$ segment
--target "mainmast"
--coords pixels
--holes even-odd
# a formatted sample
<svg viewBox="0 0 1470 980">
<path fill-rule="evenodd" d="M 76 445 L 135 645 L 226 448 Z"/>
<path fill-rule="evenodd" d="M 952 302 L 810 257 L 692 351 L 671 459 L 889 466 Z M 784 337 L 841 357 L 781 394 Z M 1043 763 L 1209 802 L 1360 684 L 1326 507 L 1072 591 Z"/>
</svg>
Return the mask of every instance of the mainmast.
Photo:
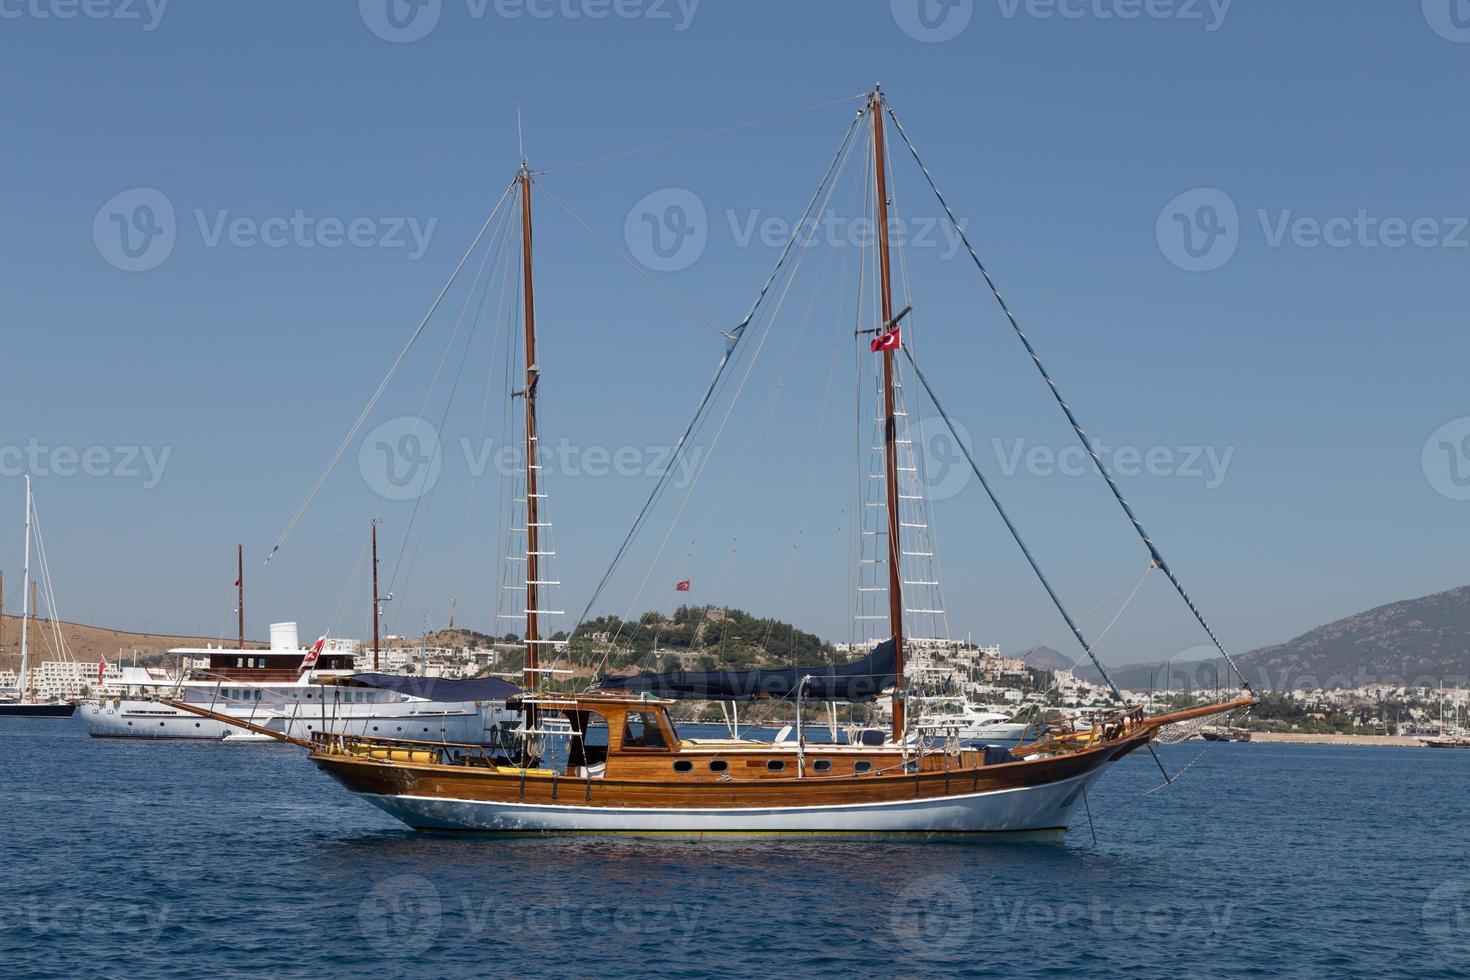
<svg viewBox="0 0 1470 980">
<path fill-rule="evenodd" d="M 243 545 L 237 545 L 237 604 L 238 626 L 238 649 L 244 650 L 245 646 L 243 571 Z"/>
<path fill-rule="evenodd" d="M 524 315 L 525 386 L 521 394 L 524 400 L 525 428 L 526 555 L 525 608 L 526 625 L 524 639 L 526 649 L 523 682 L 528 690 L 536 690 L 540 685 L 539 651 L 540 639 L 538 627 L 540 554 L 539 479 L 536 392 L 539 376 L 536 357 L 535 308 L 534 301 L 532 255 L 531 173 L 523 159 L 518 179 L 520 184 Z"/>
<path fill-rule="evenodd" d="M 378 575 L 378 563 L 376 525 L 376 518 L 371 523 L 372 587 L 373 591 L 372 602 L 373 658 L 373 669 L 376 673 L 380 668 L 380 630 L 381 604 L 379 596 Z"/>
<path fill-rule="evenodd" d="M 896 663 L 895 672 L 896 677 L 892 705 L 892 733 L 895 743 L 902 739 L 905 727 L 904 694 L 904 674 L 903 601 L 901 575 L 901 555 L 894 371 L 895 350 L 885 348 L 882 352 L 885 468 L 885 503 L 887 520 L 889 616 Z M 880 88 L 876 87 L 869 101 L 873 130 L 878 258 L 880 285 L 881 323 L 878 329 L 879 336 L 895 328 L 891 286 L 887 183 L 883 112 L 884 102 Z"/>
<path fill-rule="evenodd" d="M 28 625 L 32 611 L 31 592 L 29 576 L 30 545 L 32 502 L 30 475 L 26 475 L 25 482 L 24 555 L 23 564 L 23 599 L 20 668 L 18 683 L 21 703 L 28 701 L 29 674 L 28 653 Z"/>
</svg>

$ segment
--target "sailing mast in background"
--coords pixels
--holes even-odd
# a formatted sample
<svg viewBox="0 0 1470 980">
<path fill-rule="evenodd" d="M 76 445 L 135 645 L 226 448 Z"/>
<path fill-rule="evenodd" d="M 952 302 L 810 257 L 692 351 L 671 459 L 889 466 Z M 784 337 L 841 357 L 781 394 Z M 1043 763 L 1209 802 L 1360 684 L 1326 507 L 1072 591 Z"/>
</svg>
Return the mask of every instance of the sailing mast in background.
<svg viewBox="0 0 1470 980">
<path fill-rule="evenodd" d="M 245 649 L 244 602 L 243 577 L 243 545 L 237 545 L 237 579 L 235 584 L 237 588 L 238 642 L 237 647 L 241 650 Z"/>
<path fill-rule="evenodd" d="M 883 361 L 883 386 L 885 491 L 889 616 L 894 649 L 896 677 L 892 702 L 892 736 L 895 742 L 901 741 L 905 733 L 903 603 L 902 592 L 896 413 L 894 382 L 895 350 L 885 344 L 881 354 Z M 884 141 L 883 100 L 881 89 L 876 86 L 868 103 L 873 127 L 878 263 L 880 286 L 881 326 L 877 329 L 880 337 L 895 329 L 891 287 L 887 180 Z"/>
<path fill-rule="evenodd" d="M 371 543 L 372 583 L 373 593 L 372 598 L 373 670 L 377 673 L 380 669 L 380 634 L 381 602 L 379 597 L 377 539 L 376 530 L 376 518 L 371 523 Z"/>
<path fill-rule="evenodd" d="M 23 595 L 23 603 L 21 629 L 21 646 L 19 672 L 17 683 L 20 701 L 24 703 L 29 702 L 29 669 L 28 630 L 34 602 L 30 579 L 30 549 L 32 502 L 31 479 L 28 473 L 25 478 L 24 550 L 22 587 Z"/>
</svg>

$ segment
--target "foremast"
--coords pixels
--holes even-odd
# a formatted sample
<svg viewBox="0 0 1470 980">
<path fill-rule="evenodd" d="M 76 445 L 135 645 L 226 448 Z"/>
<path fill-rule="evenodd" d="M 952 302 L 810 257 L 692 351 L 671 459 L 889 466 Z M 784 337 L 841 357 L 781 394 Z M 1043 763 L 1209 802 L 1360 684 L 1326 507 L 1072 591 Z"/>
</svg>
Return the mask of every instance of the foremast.
<svg viewBox="0 0 1470 980">
<path fill-rule="evenodd" d="M 904 602 L 902 594 L 897 425 L 894 367 L 896 351 L 885 346 L 882 351 L 884 472 L 889 612 L 890 626 L 895 658 L 895 682 L 892 704 L 892 736 L 895 742 L 901 741 L 905 732 L 904 632 L 903 627 Z M 881 324 L 878 329 L 879 337 L 895 328 L 891 281 L 887 182 L 883 111 L 884 102 L 880 87 L 875 87 L 867 105 L 872 119 Z"/>
</svg>

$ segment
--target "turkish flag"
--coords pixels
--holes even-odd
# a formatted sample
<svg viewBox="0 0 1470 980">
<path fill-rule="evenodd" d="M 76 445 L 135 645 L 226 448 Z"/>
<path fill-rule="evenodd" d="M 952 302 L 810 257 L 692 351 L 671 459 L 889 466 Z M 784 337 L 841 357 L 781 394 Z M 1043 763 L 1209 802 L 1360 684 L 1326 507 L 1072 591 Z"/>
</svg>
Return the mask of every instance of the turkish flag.
<svg viewBox="0 0 1470 980">
<path fill-rule="evenodd" d="M 872 352 L 885 352 L 899 349 L 901 345 L 900 328 L 895 328 L 878 336 L 871 341 L 870 348 Z"/>
<path fill-rule="evenodd" d="M 689 592 L 691 588 L 691 580 L 683 580 L 675 584 L 676 591 L 683 592 Z"/>
<path fill-rule="evenodd" d="M 103 661 L 99 662 L 98 673 L 98 684 L 101 685 L 104 678 L 104 673 L 108 665 L 104 659 Z"/>
<path fill-rule="evenodd" d="M 299 671 L 304 672 L 317 663 L 320 657 L 325 641 L 326 637 L 322 636 L 306 654 L 300 666 Z"/>
</svg>

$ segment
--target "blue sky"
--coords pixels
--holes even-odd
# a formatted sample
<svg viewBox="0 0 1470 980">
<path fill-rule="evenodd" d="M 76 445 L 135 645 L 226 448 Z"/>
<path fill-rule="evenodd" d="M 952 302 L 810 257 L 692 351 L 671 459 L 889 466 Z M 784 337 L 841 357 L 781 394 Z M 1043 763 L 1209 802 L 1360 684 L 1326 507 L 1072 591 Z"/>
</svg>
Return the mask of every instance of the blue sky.
<svg viewBox="0 0 1470 980">
<path fill-rule="evenodd" d="M 444 420 L 442 474 L 419 508 L 374 494 L 353 443 L 276 561 L 259 565 L 515 171 L 517 99 L 532 167 L 546 170 L 855 96 L 879 81 L 1085 426 L 1103 443 L 1158 463 L 1121 484 L 1228 646 L 1245 651 L 1367 606 L 1463 584 L 1470 447 L 1466 394 L 1470 147 L 1460 97 L 1470 62 L 1470 3 L 1059 2 L 914 3 L 441 0 L 418 11 L 377 1 L 227 5 L 3 0 L 0 4 L 0 198 L 4 385 L 0 395 L 0 551 L 8 611 L 19 607 L 20 468 L 40 462 L 36 486 L 62 616 L 111 626 L 219 633 L 232 611 L 233 545 L 246 543 L 249 632 L 298 618 L 304 631 L 365 632 L 367 600 L 358 562 L 368 520 L 382 508 L 385 576 L 395 579 L 391 621 L 401 632 L 443 622 L 454 594 L 460 623 L 494 626 L 498 479 L 473 479 L 461 445 L 479 439 L 489 328 L 446 415 L 442 377 L 424 416 Z M 835 276 L 796 286 L 661 563 L 641 551 L 598 608 L 671 607 L 675 579 L 694 579 L 693 601 L 739 604 L 841 638 L 847 585 L 838 506 L 852 449 L 831 420 L 817 432 L 837 336 Z M 1070 434 L 966 259 L 938 244 L 912 247 L 914 338 L 930 376 L 1070 604 L 1090 609 L 1141 571 L 1145 557 L 1097 478 L 1053 472 Z M 675 437 L 720 356 L 720 337 L 643 280 L 543 195 L 536 225 L 544 437 L 579 447 L 637 447 L 635 470 Z M 636 253 L 639 207 L 687 191 L 705 210 L 697 259 L 648 273 L 717 324 L 737 323 L 778 253 L 748 229 L 799 214 L 859 103 L 854 101 L 541 178 L 545 188 L 617 248 Z M 1060 625 L 974 486 L 937 502 L 951 630 L 1014 648 L 1050 638 Z M 557 473 L 551 502 L 565 609 L 580 610 L 653 478 L 585 473 Z M 1167 656 L 1203 639 L 1159 581 L 1150 580 L 1102 650 L 1112 663 Z M 418 413 L 454 326 L 451 296 L 362 430 Z M 909 161 L 895 158 L 894 194 L 918 233 L 939 214 Z M 172 250 L 123 251 L 117 222 L 160 228 L 172 209 Z M 850 342 L 832 388 L 851 398 Z M 492 392 L 487 431 L 499 435 L 504 392 Z"/>
</svg>

